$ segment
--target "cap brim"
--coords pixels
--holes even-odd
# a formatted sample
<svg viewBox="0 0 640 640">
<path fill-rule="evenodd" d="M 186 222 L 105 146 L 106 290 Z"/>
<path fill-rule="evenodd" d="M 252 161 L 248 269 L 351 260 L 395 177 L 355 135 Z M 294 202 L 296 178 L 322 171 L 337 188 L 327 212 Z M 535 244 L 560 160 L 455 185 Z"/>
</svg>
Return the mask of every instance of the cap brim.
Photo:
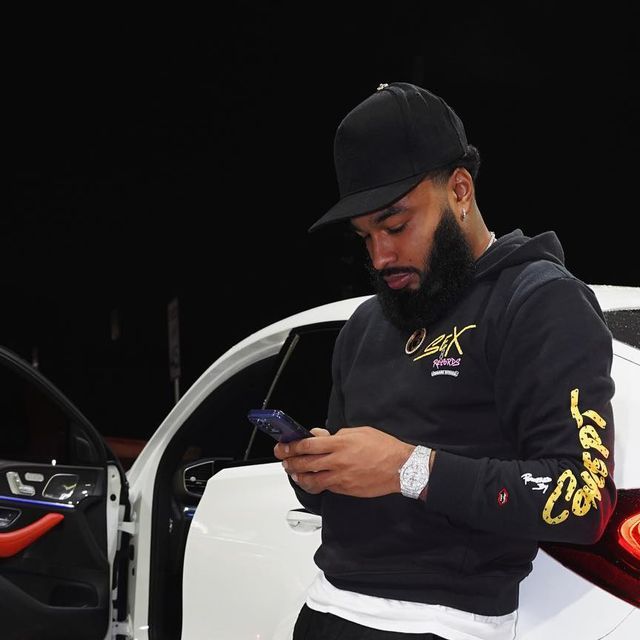
<svg viewBox="0 0 640 640">
<path fill-rule="evenodd" d="M 389 206 L 412 190 L 423 178 L 425 172 L 396 182 L 346 196 L 339 201 L 309 228 L 307 232 L 312 232 L 329 224 L 373 212 Z"/>
</svg>

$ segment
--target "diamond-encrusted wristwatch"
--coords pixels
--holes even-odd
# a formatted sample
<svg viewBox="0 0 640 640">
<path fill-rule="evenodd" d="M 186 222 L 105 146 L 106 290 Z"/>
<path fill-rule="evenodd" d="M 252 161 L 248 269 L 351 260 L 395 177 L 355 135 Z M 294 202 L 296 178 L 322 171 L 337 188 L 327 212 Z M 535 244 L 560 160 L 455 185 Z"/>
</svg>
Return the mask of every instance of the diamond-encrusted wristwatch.
<svg viewBox="0 0 640 640">
<path fill-rule="evenodd" d="M 429 461 L 431 450 L 429 447 L 418 445 L 403 465 L 399 471 L 401 492 L 403 496 L 415 499 L 419 498 L 420 494 L 427 484 L 429 477 Z"/>
</svg>

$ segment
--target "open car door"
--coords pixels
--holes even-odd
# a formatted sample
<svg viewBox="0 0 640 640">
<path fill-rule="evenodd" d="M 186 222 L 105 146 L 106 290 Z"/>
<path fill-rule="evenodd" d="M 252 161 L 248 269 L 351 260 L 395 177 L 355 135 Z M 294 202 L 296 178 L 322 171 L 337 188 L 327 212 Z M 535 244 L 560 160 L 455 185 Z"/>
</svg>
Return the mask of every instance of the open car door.
<svg viewBox="0 0 640 640">
<path fill-rule="evenodd" d="M 0 417 L 3 426 L 0 445 L 0 636 L 5 640 L 102 640 L 111 636 L 112 598 L 112 568 L 116 551 L 116 539 L 121 502 L 126 500 L 126 480 L 120 465 L 111 458 L 100 436 L 79 411 L 35 369 L 10 351 L 0 348 Z"/>
<path fill-rule="evenodd" d="M 334 341 L 343 322 L 325 322 L 293 329 L 268 368 L 257 362 L 238 373 L 212 392 L 207 401 L 224 408 L 205 423 L 208 431 L 215 432 L 211 425 L 222 424 L 228 432 L 246 435 L 241 456 L 234 456 L 233 462 L 209 461 L 210 476 L 196 510 L 187 536 L 184 561 L 182 638 L 268 638 L 279 640 L 289 638 L 309 585 L 318 572 L 312 556 L 321 542 L 321 515 L 308 512 L 298 501 L 281 463 L 273 457 L 274 440 L 263 432 L 252 429 L 247 417 L 248 410 L 261 407 L 254 404 L 256 395 L 263 400 L 262 408 L 279 408 L 308 428 L 325 424 L 331 381 L 331 359 Z M 251 367 L 257 367 L 265 377 L 248 376 Z"/>
</svg>

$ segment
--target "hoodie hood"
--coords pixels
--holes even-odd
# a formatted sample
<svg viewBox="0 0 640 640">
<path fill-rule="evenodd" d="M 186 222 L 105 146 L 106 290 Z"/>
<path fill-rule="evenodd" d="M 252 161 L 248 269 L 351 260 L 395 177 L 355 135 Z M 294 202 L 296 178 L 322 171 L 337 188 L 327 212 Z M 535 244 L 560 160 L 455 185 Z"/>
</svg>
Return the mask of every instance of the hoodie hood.
<svg viewBox="0 0 640 640">
<path fill-rule="evenodd" d="M 543 259 L 564 266 L 564 252 L 555 232 L 548 231 L 533 237 L 525 236 L 520 228 L 515 230 L 497 239 L 495 243 L 476 261 L 477 270 L 475 276 L 476 280 L 487 277 L 508 267 L 531 262 Z"/>
</svg>

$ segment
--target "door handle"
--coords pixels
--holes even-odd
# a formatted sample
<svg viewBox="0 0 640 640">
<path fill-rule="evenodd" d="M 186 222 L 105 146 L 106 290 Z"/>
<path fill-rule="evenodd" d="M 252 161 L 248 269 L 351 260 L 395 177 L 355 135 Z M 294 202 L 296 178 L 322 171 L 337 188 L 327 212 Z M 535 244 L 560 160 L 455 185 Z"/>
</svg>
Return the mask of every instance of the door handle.
<svg viewBox="0 0 640 640">
<path fill-rule="evenodd" d="M 294 510 L 289 511 L 287 514 L 287 522 L 292 530 L 302 533 L 310 533 L 316 531 L 322 527 L 322 519 L 320 515 L 314 514 L 306 511 Z"/>
<path fill-rule="evenodd" d="M 78 475 L 74 474 L 56 474 L 49 479 L 43 491 L 43 496 L 49 498 L 62 501 L 71 498 L 76 488 L 79 481 Z"/>
</svg>

